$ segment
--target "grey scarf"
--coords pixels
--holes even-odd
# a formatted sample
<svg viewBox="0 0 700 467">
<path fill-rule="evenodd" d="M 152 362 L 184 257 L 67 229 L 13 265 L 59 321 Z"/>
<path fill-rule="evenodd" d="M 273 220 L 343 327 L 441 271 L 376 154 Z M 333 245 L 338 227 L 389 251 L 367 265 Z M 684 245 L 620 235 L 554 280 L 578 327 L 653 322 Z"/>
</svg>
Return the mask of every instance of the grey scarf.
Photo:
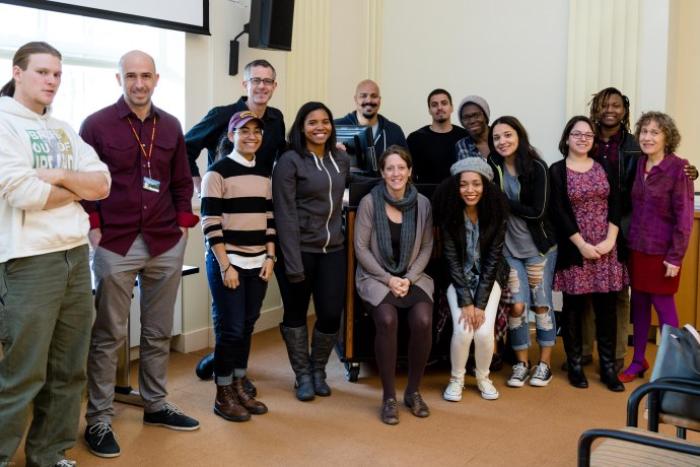
<svg viewBox="0 0 700 467">
<path fill-rule="evenodd" d="M 374 226 L 376 230 L 378 244 L 382 261 L 388 272 L 395 275 L 406 271 L 408 266 L 416 235 L 417 201 L 418 192 L 414 186 L 409 184 L 406 188 L 403 198 L 395 201 L 387 191 L 385 183 L 380 183 L 371 190 L 374 209 Z M 385 202 L 402 212 L 402 219 L 400 243 L 400 257 L 398 265 L 394 260 L 388 219 L 384 207 Z"/>
</svg>

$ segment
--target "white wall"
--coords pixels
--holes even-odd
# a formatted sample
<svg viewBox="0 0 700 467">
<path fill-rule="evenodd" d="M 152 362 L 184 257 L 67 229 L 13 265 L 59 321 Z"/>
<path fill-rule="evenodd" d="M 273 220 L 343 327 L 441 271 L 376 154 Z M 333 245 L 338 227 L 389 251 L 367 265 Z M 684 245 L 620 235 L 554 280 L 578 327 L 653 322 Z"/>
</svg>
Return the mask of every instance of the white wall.
<svg viewBox="0 0 700 467">
<path fill-rule="evenodd" d="M 430 122 L 426 100 L 428 93 L 439 86 L 452 93 L 455 107 L 464 96 L 475 93 L 490 102 L 492 119 L 507 113 L 518 117 L 529 132 L 531 141 L 548 161 L 558 160 L 560 156 L 556 148 L 565 120 L 568 2 L 559 0 L 531 0 L 526 2 L 518 0 L 445 0 L 429 4 L 418 0 L 384 0 L 384 11 L 382 59 L 380 78 L 383 96 L 382 113 L 399 123 L 407 134 Z M 458 117 L 454 114 L 453 121 L 458 124 Z"/>
<path fill-rule="evenodd" d="M 700 55 L 697 48 L 700 43 L 700 30 L 697 26 L 700 22 L 700 3 L 695 0 L 672 0 L 672 9 L 670 34 L 672 39 L 670 45 L 668 111 L 675 119 L 682 137 L 681 144 L 677 152 L 683 157 L 689 159 L 692 164 L 700 167 L 700 114 L 698 110 L 700 103 Z M 700 184 L 696 183 L 696 190 L 700 188 Z"/>
</svg>

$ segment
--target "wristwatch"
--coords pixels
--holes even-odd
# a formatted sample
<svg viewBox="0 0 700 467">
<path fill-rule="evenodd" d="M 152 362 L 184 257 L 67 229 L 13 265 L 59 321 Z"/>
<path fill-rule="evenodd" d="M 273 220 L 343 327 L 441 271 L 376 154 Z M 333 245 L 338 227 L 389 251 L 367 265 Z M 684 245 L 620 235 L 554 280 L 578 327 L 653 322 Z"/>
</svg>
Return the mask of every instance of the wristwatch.
<svg viewBox="0 0 700 467">
<path fill-rule="evenodd" d="M 277 257 L 274 255 L 266 254 L 265 258 L 267 259 L 271 259 L 275 264 L 277 261 Z"/>
</svg>

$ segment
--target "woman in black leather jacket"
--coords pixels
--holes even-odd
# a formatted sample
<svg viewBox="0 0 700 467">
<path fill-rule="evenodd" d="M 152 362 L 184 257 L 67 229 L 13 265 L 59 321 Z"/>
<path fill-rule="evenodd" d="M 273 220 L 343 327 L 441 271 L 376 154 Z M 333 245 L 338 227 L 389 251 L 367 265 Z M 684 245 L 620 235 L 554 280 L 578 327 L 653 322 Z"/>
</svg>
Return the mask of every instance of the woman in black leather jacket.
<svg viewBox="0 0 700 467">
<path fill-rule="evenodd" d="M 504 196 L 492 182 L 494 173 L 488 163 L 479 158 L 468 158 L 456 162 L 451 168 L 452 176 L 445 180 L 436 190 L 433 203 L 434 217 L 439 228 L 443 243 L 442 255 L 449 273 L 451 283 L 447 291 L 447 297 L 453 319 L 453 333 L 451 343 L 451 378 L 443 396 L 447 401 L 461 401 L 466 364 L 470 345 L 474 339 L 477 385 L 483 398 L 491 400 L 499 398 L 499 394 L 489 378 L 489 371 L 494 345 L 493 335 L 495 319 L 502 286 L 507 281 L 508 267 L 503 255 L 503 249 L 508 208 Z"/>
</svg>

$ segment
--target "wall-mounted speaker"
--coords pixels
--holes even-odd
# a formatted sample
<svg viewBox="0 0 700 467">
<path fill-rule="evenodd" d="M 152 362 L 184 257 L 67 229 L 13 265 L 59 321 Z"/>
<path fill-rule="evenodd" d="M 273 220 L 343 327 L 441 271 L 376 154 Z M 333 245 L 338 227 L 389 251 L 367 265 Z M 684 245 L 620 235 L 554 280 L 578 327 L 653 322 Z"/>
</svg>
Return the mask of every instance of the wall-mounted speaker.
<svg viewBox="0 0 700 467">
<path fill-rule="evenodd" d="M 291 51 L 293 23 L 294 0 L 251 0 L 251 8 L 249 26 L 249 40 L 248 47 L 255 48 Z"/>
</svg>

